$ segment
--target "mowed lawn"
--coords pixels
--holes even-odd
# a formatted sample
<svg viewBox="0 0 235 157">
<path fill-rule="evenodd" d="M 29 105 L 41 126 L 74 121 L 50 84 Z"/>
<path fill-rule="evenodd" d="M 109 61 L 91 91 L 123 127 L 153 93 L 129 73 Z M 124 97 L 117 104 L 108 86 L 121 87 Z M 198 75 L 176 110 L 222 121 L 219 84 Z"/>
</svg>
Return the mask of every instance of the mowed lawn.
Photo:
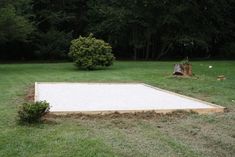
<svg viewBox="0 0 235 157">
<path fill-rule="evenodd" d="M 72 63 L 28 64 L 0 64 L 0 157 L 15 157 L 19 156 L 26 157 L 38 157 L 61 156 L 65 157 L 76 156 L 92 157 L 94 156 L 105 157 L 118 156 L 122 157 L 167 156 L 191 157 L 196 156 L 219 156 L 223 157 L 228 156 L 235 156 L 235 61 L 206 61 L 202 62 L 192 62 L 194 77 L 190 78 L 175 78 L 171 76 L 174 62 L 115 62 L 114 66 L 105 70 L 87 71 L 81 71 L 76 69 Z M 46 123 L 27 126 L 17 124 L 16 119 L 18 105 L 25 101 L 26 94 L 30 87 L 32 87 L 35 81 L 42 82 L 89 82 L 143 82 L 155 86 L 211 102 L 227 107 L 228 111 L 224 113 L 205 115 L 190 114 L 186 116 L 160 117 L 151 117 L 147 118 L 135 117 L 114 117 L 106 118 L 72 117 L 50 117 Z M 226 80 L 222 81 L 217 80 L 217 75 L 225 75 Z M 212 65 L 212 69 L 207 68 Z"/>
</svg>

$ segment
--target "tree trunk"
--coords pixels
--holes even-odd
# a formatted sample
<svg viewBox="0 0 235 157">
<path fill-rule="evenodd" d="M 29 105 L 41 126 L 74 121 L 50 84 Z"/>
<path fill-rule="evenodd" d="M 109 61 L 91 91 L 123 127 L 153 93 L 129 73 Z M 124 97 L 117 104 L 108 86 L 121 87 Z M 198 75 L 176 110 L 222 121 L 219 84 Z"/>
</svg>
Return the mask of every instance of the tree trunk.
<svg viewBox="0 0 235 157">
<path fill-rule="evenodd" d="M 150 53 L 151 39 L 151 33 L 150 29 L 147 29 L 146 36 L 146 51 L 145 58 L 146 60 L 149 59 Z"/>
<path fill-rule="evenodd" d="M 134 48 L 134 54 L 133 59 L 136 60 L 137 60 L 137 50 L 134 46 L 133 50 Z"/>
<path fill-rule="evenodd" d="M 184 68 L 182 64 L 175 64 L 174 67 L 173 75 L 182 75 L 180 76 L 184 75 Z"/>
<path fill-rule="evenodd" d="M 148 60 L 149 59 L 150 49 L 150 40 L 147 41 L 146 50 L 145 59 Z"/>
<path fill-rule="evenodd" d="M 173 75 L 180 75 L 183 76 L 181 75 L 186 76 L 192 76 L 192 65 L 190 64 L 175 64 L 174 67 Z"/>
<path fill-rule="evenodd" d="M 190 64 L 183 64 L 184 74 L 184 75 L 188 76 L 192 76 L 192 65 Z"/>
</svg>

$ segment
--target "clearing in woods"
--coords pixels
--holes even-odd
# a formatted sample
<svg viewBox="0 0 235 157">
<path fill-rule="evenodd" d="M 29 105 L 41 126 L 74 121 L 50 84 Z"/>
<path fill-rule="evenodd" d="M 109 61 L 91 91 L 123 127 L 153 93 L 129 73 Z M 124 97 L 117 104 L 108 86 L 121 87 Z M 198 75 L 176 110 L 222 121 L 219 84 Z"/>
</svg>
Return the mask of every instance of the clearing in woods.
<svg viewBox="0 0 235 157">
<path fill-rule="evenodd" d="M 106 70 L 86 71 L 79 71 L 70 63 L 28 64 L 0 64 L 0 154 L 1 157 L 18 156 L 32 156 L 36 157 L 47 156 L 100 156 L 104 157 L 117 156 L 134 156 L 138 157 L 149 156 L 209 156 L 213 157 L 218 156 L 234 156 L 235 152 L 235 74 L 235 61 L 206 61 L 204 62 L 192 62 L 194 76 L 191 78 L 175 78 L 171 76 L 173 69 L 174 62 L 116 62 L 114 66 Z M 114 114 L 103 117 L 97 116 L 86 116 L 82 115 L 59 117 L 61 116 L 49 117 L 44 124 L 37 124 L 29 126 L 18 125 L 16 121 L 17 111 L 18 105 L 24 102 L 28 91 L 34 84 L 34 82 L 141 82 L 171 91 L 217 104 L 227 108 L 227 112 L 204 115 L 177 113 L 164 116 L 151 113 L 135 115 L 122 115 Z M 217 76 L 224 75 L 227 80 L 218 81 Z M 207 68 L 212 65 L 214 68 Z"/>
</svg>

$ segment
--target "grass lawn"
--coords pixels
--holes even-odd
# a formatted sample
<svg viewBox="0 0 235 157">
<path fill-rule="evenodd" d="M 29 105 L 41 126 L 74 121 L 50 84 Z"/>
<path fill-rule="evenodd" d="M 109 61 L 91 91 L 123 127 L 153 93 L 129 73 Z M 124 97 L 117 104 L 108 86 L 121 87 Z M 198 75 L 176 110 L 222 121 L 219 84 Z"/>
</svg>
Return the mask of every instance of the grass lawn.
<svg viewBox="0 0 235 157">
<path fill-rule="evenodd" d="M 93 156 L 107 157 L 116 156 L 133 156 L 137 157 L 150 156 L 209 156 L 213 157 L 218 156 L 222 157 L 235 155 L 235 61 L 208 61 L 204 62 L 192 62 L 195 75 L 193 78 L 175 78 L 171 77 L 174 62 L 116 62 L 114 66 L 106 70 L 88 71 L 79 71 L 70 63 L 32 64 L 0 64 L 0 157 L 20 156 L 24 157 L 65 156 L 84 156 L 88 157 Z M 18 125 L 16 121 L 17 110 L 17 106 L 23 102 L 28 89 L 33 85 L 35 81 L 64 81 L 62 82 L 70 81 L 77 82 L 81 81 L 102 82 L 129 82 L 127 81 L 141 82 L 211 102 L 221 105 L 228 108 L 228 112 L 208 115 L 201 115 L 191 114 L 187 116 L 171 118 L 167 117 L 155 118 L 130 118 L 126 117 L 112 118 L 104 118 L 62 117 L 50 118 L 48 123 L 29 126 Z M 224 81 L 217 81 L 217 76 L 223 74 L 227 79 Z M 207 68 L 210 64 L 214 67 L 211 69 Z"/>
</svg>

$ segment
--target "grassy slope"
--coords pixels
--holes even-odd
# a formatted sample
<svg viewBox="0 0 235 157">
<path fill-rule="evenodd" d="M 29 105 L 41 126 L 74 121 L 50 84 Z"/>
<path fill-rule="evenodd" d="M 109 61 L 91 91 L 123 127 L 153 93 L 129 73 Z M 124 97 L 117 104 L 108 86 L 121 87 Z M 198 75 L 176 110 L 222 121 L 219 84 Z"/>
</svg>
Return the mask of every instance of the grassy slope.
<svg viewBox="0 0 235 157">
<path fill-rule="evenodd" d="M 235 154 L 235 102 L 231 101 L 235 99 L 235 61 L 211 61 L 209 62 L 193 62 L 193 70 L 196 75 L 193 79 L 183 79 L 171 77 L 173 62 L 116 62 L 114 66 L 108 70 L 86 71 L 78 71 L 71 63 L 49 64 L 0 64 L 0 157 L 9 156 L 37 156 L 35 157 L 47 156 L 152 156 L 231 156 Z M 129 81 L 142 82 L 180 93 L 181 93 L 225 106 L 229 109 L 228 113 L 203 116 L 193 115 L 183 118 L 175 118 L 174 120 L 160 119 L 141 119 L 135 118 L 101 119 L 61 118 L 53 119 L 51 124 L 34 125 L 29 127 L 17 125 L 15 119 L 18 105 L 23 102 L 27 90 L 36 81 L 90 81 L 94 82 L 99 81 L 103 82 L 106 81 Z M 217 81 L 216 76 L 223 74 L 228 78 L 224 81 Z M 212 69 L 207 68 L 210 65 L 214 65 Z"/>
</svg>

